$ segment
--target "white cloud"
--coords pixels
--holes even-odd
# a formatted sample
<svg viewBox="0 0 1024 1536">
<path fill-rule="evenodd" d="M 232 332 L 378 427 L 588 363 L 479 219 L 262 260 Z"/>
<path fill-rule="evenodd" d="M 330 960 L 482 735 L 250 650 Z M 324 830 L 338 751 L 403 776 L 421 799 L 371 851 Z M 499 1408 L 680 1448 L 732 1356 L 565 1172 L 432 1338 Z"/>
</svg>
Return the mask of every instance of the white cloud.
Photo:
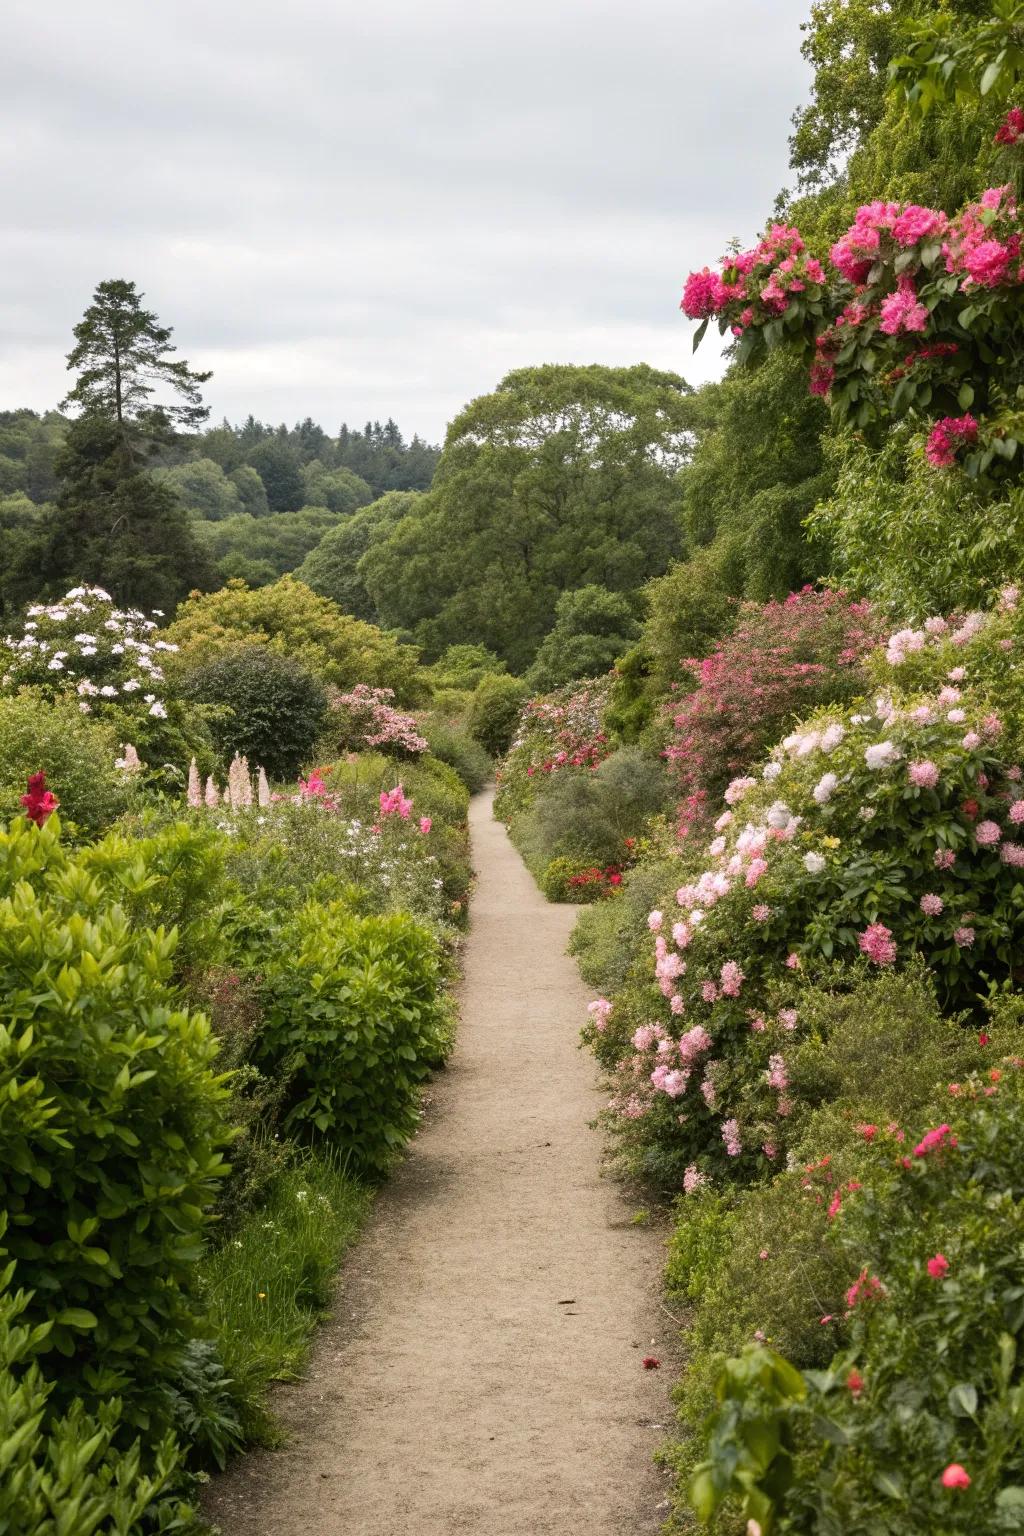
<svg viewBox="0 0 1024 1536">
<path fill-rule="evenodd" d="M 113 276 L 134 278 L 193 365 L 216 370 L 205 394 L 215 417 L 318 418 L 328 427 L 386 414 L 434 439 L 463 401 L 492 387 L 508 367 L 543 361 L 651 362 L 698 382 L 719 368 L 712 338 L 691 358 L 691 328 L 676 309 L 686 271 L 716 258 L 731 235 L 753 238 L 785 179 L 788 118 L 808 89 L 798 35 L 808 0 L 579 0 L 388 0 L 299 0 L 286 8 L 266 0 L 180 0 L 159 8 L 127 0 L 6 0 L 0 83 L 0 174 L 3 184 L 0 405 L 46 407 L 65 393 L 64 353 L 96 281 Z"/>
</svg>

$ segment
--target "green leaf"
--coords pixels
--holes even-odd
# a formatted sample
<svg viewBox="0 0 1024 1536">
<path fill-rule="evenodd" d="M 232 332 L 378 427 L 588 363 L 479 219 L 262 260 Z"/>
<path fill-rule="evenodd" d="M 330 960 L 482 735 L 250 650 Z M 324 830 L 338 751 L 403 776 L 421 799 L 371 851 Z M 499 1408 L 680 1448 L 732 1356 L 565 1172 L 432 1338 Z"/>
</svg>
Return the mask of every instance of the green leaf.
<svg viewBox="0 0 1024 1536">
<path fill-rule="evenodd" d="M 975 392 L 973 387 L 969 382 L 965 381 L 961 386 L 958 395 L 958 403 L 962 411 L 967 411 L 973 403 L 975 396 Z"/>
<path fill-rule="evenodd" d="M 55 1316 L 55 1322 L 66 1326 L 85 1330 L 95 1328 L 98 1324 L 98 1319 L 94 1313 L 86 1309 L 73 1307 L 64 1309 Z"/>
<path fill-rule="evenodd" d="M 707 331 L 709 323 L 709 317 L 705 317 L 694 334 L 692 351 L 695 353 L 702 341 Z"/>
<path fill-rule="evenodd" d="M 978 1397 L 976 1388 L 971 1383 L 958 1383 L 949 1390 L 948 1401 L 951 1412 L 960 1416 L 971 1417 L 976 1413 Z"/>
</svg>

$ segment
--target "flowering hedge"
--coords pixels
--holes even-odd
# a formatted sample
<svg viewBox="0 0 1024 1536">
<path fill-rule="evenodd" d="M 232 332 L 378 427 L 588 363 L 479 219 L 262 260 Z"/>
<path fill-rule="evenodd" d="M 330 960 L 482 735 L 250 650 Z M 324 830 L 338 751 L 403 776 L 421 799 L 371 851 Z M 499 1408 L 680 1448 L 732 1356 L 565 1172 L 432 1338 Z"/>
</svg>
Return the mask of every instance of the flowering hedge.
<svg viewBox="0 0 1024 1536">
<path fill-rule="evenodd" d="M 371 749 L 401 757 L 420 755 L 428 749 L 428 741 L 419 733 L 416 718 L 394 709 L 395 693 L 391 688 L 376 688 L 361 683 L 345 694 L 334 689 L 327 691 L 330 710 L 329 731 L 337 737 L 339 747 L 350 750 Z"/>
<path fill-rule="evenodd" d="M 752 360 L 781 344 L 799 350 L 808 360 L 811 392 L 829 397 L 838 414 L 860 429 L 915 413 L 933 422 L 927 455 L 936 467 L 960 464 L 973 476 L 1019 474 L 1023 423 L 1015 392 L 1024 375 L 1024 326 L 1021 297 L 1024 221 L 1010 185 L 990 188 L 954 215 L 918 205 L 876 201 L 859 208 L 854 223 L 825 256 L 810 255 L 798 228 L 774 223 L 753 249 L 723 256 L 718 273 L 705 268 L 688 276 L 681 306 L 688 316 L 701 321 L 695 346 L 713 318 L 737 339 L 739 358 Z M 1019 134 L 1002 135 L 1010 155 L 1021 155 Z"/>
<path fill-rule="evenodd" d="M 611 684 L 609 678 L 582 685 L 573 684 L 530 700 L 523 707 L 511 746 L 496 774 L 498 789 L 495 801 L 495 814 L 506 822 L 529 806 L 535 798 L 540 783 L 550 775 L 573 769 L 592 770 L 612 751 L 602 727 L 602 717 L 608 702 Z"/>
<path fill-rule="evenodd" d="M 689 1484 L 692 1504 L 705 1520 L 722 1504 L 760 1531 L 825 1536 L 841 1531 L 970 1533 L 1020 1530 L 1024 1513 L 1024 1444 L 1020 1431 L 1024 1273 L 1024 1074 L 1019 1056 L 969 1080 L 918 1130 L 867 1127 L 856 1186 L 837 1210 L 829 1231 L 850 1279 L 842 1303 L 844 1344 L 825 1371 L 798 1371 L 761 1341 L 727 1363 L 719 1385 L 719 1403 L 707 1430 L 707 1457 Z"/>
<path fill-rule="evenodd" d="M 843 593 L 805 589 L 780 602 L 744 605 L 734 630 L 703 660 L 682 663 L 691 670 L 697 686 L 680 701 L 674 698 L 666 708 L 674 733 L 664 753 L 684 796 L 679 809 L 679 832 L 685 837 L 706 818 L 707 802 L 721 793 L 729 779 L 764 752 L 790 718 L 816 705 L 853 696 L 864 686 L 858 662 L 879 636 L 868 605 L 850 601 Z"/>
<path fill-rule="evenodd" d="M 625 1145 L 642 1164 L 692 1188 L 710 1172 L 748 1177 L 781 1164 L 789 1141 L 789 1049 L 802 1038 L 799 1002 L 800 979 L 839 959 L 884 970 L 920 950 L 927 955 L 947 1009 L 974 1008 L 989 989 L 1014 985 L 1024 929 L 1024 787 L 1019 764 L 1006 752 L 1004 723 L 992 706 L 991 689 L 970 680 L 973 649 L 985 652 L 986 621 L 979 615 L 954 628 L 939 618 L 929 623 L 961 656 L 955 678 L 925 691 L 883 691 L 851 712 L 823 712 L 784 739 L 758 773 L 733 780 L 704 864 L 649 919 L 651 946 L 648 988 L 624 1015 L 599 1018 L 589 1028 L 603 1061 L 616 1067 L 618 1082 L 612 1106 Z M 907 640 L 897 633 L 886 650 L 895 685 Z M 1011 651 L 996 650 L 1009 671 L 1020 649 L 1016 640 Z"/>
</svg>

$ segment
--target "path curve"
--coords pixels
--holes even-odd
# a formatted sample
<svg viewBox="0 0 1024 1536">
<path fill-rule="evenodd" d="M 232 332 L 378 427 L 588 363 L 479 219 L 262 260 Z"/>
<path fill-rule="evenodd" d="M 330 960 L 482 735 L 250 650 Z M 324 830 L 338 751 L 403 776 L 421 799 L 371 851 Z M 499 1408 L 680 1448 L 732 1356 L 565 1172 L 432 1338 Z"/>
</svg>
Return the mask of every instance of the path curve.
<svg viewBox="0 0 1024 1536">
<path fill-rule="evenodd" d="M 435 1082 L 425 1123 L 348 1264 L 334 1317 L 320 1333 L 308 1378 L 279 1392 L 274 1404 L 290 1438 L 283 1450 L 245 1458 L 212 1486 L 204 1510 L 230 1536 L 646 1536 L 665 1518 L 666 1480 L 650 1460 L 669 1421 L 670 1370 L 642 1370 L 645 1354 L 669 1358 L 673 1328 L 658 1304 L 662 1246 L 659 1232 L 636 1224 L 621 1189 L 600 1175 L 600 1137 L 588 1124 L 600 1104 L 592 1061 L 576 1044 L 589 997 L 564 950 L 575 912 L 544 902 L 502 827 L 491 819 L 492 796 L 476 796 L 470 814 L 476 884 L 466 951 L 458 1044 L 451 1065 Z"/>
</svg>

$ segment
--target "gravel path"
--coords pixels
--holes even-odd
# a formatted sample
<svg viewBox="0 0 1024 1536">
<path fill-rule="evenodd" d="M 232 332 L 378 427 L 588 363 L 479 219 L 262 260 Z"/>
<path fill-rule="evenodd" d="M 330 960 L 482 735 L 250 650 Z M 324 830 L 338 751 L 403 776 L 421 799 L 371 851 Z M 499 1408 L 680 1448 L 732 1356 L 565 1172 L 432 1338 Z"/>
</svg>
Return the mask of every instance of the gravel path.
<svg viewBox="0 0 1024 1536">
<path fill-rule="evenodd" d="M 340 1285 L 336 1314 L 321 1332 L 307 1379 L 280 1390 L 274 1404 L 290 1437 L 284 1450 L 244 1458 L 209 1490 L 205 1512 L 230 1536 L 642 1536 L 657 1531 L 665 1514 L 666 1477 L 650 1461 L 669 1418 L 670 1369 L 642 1370 L 647 1353 L 668 1363 L 675 1330 L 658 1305 L 662 1234 L 635 1224 L 621 1189 L 600 1176 L 600 1136 L 587 1126 L 600 1104 L 591 1059 L 576 1047 L 589 996 L 564 950 L 575 913 L 544 902 L 483 795 L 472 803 L 471 826 L 477 882 L 466 954 L 459 1041 L 451 1066 L 436 1080 L 426 1120 L 405 1163 L 384 1193 Z"/>
</svg>

